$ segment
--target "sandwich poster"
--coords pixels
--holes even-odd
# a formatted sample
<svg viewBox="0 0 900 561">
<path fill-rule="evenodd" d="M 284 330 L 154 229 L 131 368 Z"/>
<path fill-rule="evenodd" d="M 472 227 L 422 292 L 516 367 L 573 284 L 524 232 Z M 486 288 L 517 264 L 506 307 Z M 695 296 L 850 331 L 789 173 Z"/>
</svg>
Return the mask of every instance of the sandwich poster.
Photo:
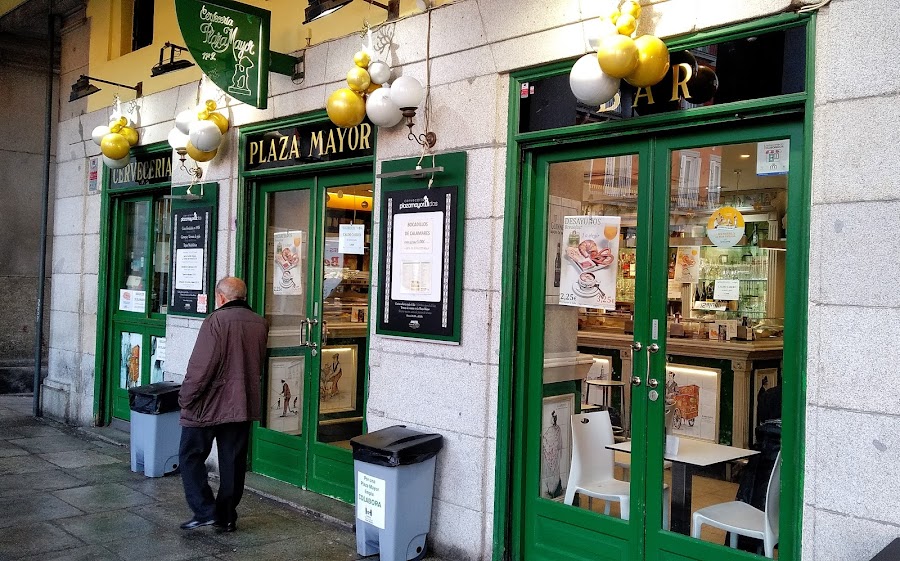
<svg viewBox="0 0 900 561">
<path fill-rule="evenodd" d="M 617 259 L 619 246 L 620 216 L 567 216 L 564 218 L 563 235 L 564 248 L 560 277 L 559 304 L 563 305 L 608 310 L 614 310 L 616 303 L 616 282 L 618 266 Z"/>
</svg>

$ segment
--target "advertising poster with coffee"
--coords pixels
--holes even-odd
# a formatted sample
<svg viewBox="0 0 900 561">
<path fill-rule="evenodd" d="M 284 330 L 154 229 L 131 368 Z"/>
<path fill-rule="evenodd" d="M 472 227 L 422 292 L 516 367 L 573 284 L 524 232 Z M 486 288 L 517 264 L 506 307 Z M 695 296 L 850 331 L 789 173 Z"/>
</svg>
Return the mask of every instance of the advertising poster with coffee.
<svg viewBox="0 0 900 561">
<path fill-rule="evenodd" d="M 274 232 L 274 260 L 273 293 L 280 296 L 289 295 L 303 295 L 303 287 L 301 263 L 301 255 L 303 240 L 303 231 L 294 231 Z"/>
<path fill-rule="evenodd" d="M 618 267 L 617 260 L 619 246 L 620 216 L 565 216 L 563 229 L 564 257 L 560 275 L 559 304 L 562 305 L 614 311 L 616 303 L 616 279 Z"/>
</svg>

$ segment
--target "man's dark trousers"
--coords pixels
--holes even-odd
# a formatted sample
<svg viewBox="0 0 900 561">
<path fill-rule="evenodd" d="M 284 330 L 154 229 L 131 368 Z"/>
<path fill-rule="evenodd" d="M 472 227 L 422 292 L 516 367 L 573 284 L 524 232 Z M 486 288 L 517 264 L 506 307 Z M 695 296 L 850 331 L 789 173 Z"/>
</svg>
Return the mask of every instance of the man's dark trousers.
<svg viewBox="0 0 900 561">
<path fill-rule="evenodd" d="M 236 508 L 241 499 L 244 488 L 247 460 L 249 434 L 251 422 L 243 422 L 222 424 L 205 427 L 182 427 L 179 455 L 180 469 L 187 502 L 194 514 L 194 519 L 204 521 L 214 519 L 220 524 L 235 523 L 237 517 Z M 218 493 L 215 499 L 209 485 L 205 462 L 210 454 L 214 438 L 217 443 L 220 484 Z"/>
</svg>

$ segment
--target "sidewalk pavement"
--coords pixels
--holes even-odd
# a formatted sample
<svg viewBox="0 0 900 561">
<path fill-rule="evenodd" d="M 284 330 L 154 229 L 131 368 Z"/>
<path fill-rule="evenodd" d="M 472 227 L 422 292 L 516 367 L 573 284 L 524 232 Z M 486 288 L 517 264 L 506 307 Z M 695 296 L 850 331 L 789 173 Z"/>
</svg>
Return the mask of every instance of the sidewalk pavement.
<svg viewBox="0 0 900 561">
<path fill-rule="evenodd" d="M 248 488 L 238 508 L 238 532 L 218 534 L 211 526 L 183 532 L 178 525 L 192 516 L 184 500 L 180 477 L 173 475 L 154 479 L 130 471 L 130 455 L 127 447 L 99 434 L 97 429 L 80 429 L 31 416 L 32 396 L 0 396 L 0 560 L 85 561 L 279 560 L 337 561 L 358 559 L 352 525 L 354 508 L 264 477 L 248 474 Z M 429 555 L 426 560 L 441 561 Z"/>
</svg>

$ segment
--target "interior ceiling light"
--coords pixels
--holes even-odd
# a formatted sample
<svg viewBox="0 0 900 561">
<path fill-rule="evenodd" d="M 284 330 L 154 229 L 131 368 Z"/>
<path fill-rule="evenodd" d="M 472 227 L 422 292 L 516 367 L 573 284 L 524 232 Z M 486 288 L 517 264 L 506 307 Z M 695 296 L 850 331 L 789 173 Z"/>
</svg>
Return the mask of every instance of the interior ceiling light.
<svg viewBox="0 0 900 561">
<path fill-rule="evenodd" d="M 306 24 L 317 19 L 324 17 L 348 4 L 353 0 L 309 0 L 309 4 L 305 11 L 305 19 L 303 23 Z M 383 4 L 374 0 L 363 0 L 370 4 L 381 8 L 387 11 L 387 21 L 396 20 L 399 16 L 399 6 L 400 0 L 388 0 L 387 4 Z"/>
<path fill-rule="evenodd" d="M 186 59 L 180 59 L 176 60 L 176 56 L 180 56 L 181 52 L 186 52 L 188 48 L 175 45 L 167 41 L 160 50 L 159 60 L 158 64 L 152 67 L 150 76 L 155 77 L 170 72 L 194 66 L 194 63 Z M 168 61 L 164 63 L 164 58 L 166 49 L 170 49 Z"/>
<path fill-rule="evenodd" d="M 76 82 L 72 85 L 72 89 L 69 100 L 71 102 L 76 100 L 93 94 L 102 90 L 88 81 L 94 81 L 117 86 L 133 90 L 136 92 L 136 97 L 141 97 L 142 93 L 142 82 L 138 82 L 135 86 L 130 86 L 84 75 L 81 75 Z"/>
</svg>

